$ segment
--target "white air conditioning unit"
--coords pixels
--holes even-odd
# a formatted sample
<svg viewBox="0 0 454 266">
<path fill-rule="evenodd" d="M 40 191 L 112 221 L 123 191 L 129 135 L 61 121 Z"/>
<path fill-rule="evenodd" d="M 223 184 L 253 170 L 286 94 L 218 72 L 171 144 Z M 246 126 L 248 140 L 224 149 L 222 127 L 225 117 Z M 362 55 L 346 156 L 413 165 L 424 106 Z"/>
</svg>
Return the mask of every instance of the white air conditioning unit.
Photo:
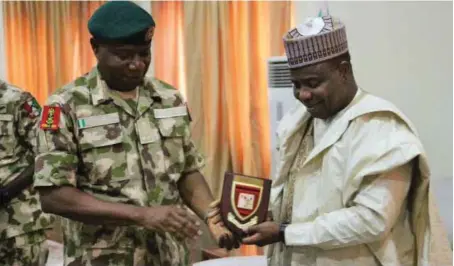
<svg viewBox="0 0 454 266">
<path fill-rule="evenodd" d="M 271 154 L 271 176 L 274 176 L 276 170 L 276 166 L 278 158 L 278 153 L 276 149 L 277 142 L 276 139 L 276 130 L 279 122 L 287 111 L 295 106 L 298 102 L 294 97 L 290 74 L 286 56 L 276 56 L 268 58 L 267 65 L 268 73 L 268 90 L 270 118 Z"/>
</svg>

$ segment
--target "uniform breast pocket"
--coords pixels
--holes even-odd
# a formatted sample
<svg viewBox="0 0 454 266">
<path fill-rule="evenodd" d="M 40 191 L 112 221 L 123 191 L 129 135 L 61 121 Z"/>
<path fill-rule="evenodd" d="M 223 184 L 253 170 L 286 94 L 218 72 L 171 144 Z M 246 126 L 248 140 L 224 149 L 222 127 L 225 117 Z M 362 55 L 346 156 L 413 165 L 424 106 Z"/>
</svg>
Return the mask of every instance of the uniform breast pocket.
<svg viewBox="0 0 454 266">
<path fill-rule="evenodd" d="M 165 157 L 166 172 L 174 179 L 178 179 L 182 172 L 184 168 L 185 161 L 184 140 L 189 134 L 189 129 L 185 117 L 172 117 L 170 118 L 166 118 L 158 119 L 158 128 L 161 136 L 163 153 Z"/>
<path fill-rule="evenodd" d="M 14 156 L 14 152 L 16 144 L 16 140 L 14 132 L 14 125 L 13 116 L 9 114 L 0 114 L 0 158 L 5 158 Z"/>
<path fill-rule="evenodd" d="M 123 133 L 122 126 L 118 123 L 82 129 L 80 129 L 80 148 L 82 155 L 84 170 L 88 175 L 90 185 L 97 186 L 97 185 L 111 187 L 117 182 L 129 179 L 126 173 L 127 168 L 126 153 L 123 141 Z"/>
</svg>

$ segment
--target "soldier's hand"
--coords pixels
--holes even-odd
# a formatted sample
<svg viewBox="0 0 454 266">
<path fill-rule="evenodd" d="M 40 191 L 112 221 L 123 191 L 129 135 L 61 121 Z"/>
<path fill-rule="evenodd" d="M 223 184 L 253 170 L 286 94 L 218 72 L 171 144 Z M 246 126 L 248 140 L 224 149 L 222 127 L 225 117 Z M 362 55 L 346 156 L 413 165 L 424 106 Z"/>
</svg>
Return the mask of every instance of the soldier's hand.
<svg viewBox="0 0 454 266">
<path fill-rule="evenodd" d="M 220 201 L 215 199 L 210 205 L 206 215 L 205 221 L 210 231 L 213 236 L 219 247 L 229 250 L 233 248 L 239 248 L 241 240 L 232 233 L 224 224 L 221 217 L 220 208 Z"/>
<path fill-rule="evenodd" d="M 240 239 L 239 239 L 226 227 L 222 221 L 220 214 L 219 214 L 207 219 L 207 224 L 210 231 L 220 248 L 225 248 L 228 250 L 235 248 L 235 249 L 240 247 Z"/>
<path fill-rule="evenodd" d="M 151 230 L 162 232 L 168 232 L 174 235 L 179 238 L 192 238 L 194 239 L 201 235 L 201 230 L 199 229 L 200 223 L 190 214 L 185 210 L 181 208 L 173 206 L 159 206 L 157 207 L 152 207 L 144 208 L 144 213 L 142 213 L 139 225 Z"/>
</svg>

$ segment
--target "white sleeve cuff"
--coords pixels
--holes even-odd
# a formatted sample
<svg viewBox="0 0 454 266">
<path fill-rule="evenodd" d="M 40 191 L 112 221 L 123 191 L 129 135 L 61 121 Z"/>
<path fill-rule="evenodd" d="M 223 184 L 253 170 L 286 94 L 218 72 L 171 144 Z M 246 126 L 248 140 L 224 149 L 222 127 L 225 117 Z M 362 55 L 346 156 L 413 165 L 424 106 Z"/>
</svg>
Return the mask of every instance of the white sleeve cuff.
<svg viewBox="0 0 454 266">
<path fill-rule="evenodd" d="M 312 224 L 310 223 L 301 223 L 297 224 L 290 224 L 286 227 L 284 232 L 285 240 L 285 244 L 289 246 L 300 246 L 309 245 L 313 243 L 311 235 L 312 230 Z"/>
</svg>

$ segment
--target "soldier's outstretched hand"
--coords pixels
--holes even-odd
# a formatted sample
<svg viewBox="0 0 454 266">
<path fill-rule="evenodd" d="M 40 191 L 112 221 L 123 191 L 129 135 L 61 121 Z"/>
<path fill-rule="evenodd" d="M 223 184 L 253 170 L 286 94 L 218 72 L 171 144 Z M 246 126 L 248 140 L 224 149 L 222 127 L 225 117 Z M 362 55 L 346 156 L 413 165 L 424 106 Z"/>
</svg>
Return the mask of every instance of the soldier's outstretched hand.
<svg viewBox="0 0 454 266">
<path fill-rule="evenodd" d="M 192 238 L 194 239 L 201 235 L 200 224 L 189 212 L 184 209 L 174 206 L 160 206 L 156 207 L 150 207 L 144 208 L 144 212 L 142 213 L 138 224 L 148 229 L 160 232 L 168 232 L 172 234 L 181 239 L 184 238 Z"/>
</svg>

